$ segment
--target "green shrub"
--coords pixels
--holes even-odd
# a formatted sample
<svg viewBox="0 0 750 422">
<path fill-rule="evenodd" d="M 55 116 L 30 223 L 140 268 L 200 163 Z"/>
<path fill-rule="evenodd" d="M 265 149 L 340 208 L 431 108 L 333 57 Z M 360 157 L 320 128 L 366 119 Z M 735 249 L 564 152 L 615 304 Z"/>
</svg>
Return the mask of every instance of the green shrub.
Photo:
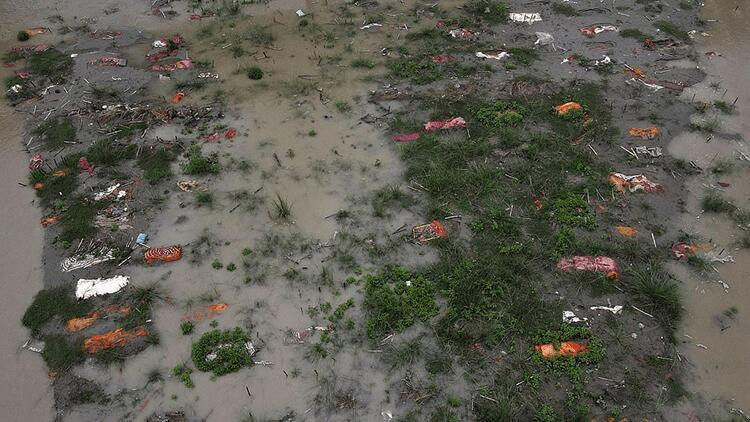
<svg viewBox="0 0 750 422">
<path fill-rule="evenodd" d="M 252 66 L 248 68 L 246 73 L 249 79 L 254 80 L 259 80 L 263 78 L 264 74 L 263 70 L 260 67 L 256 66 Z"/>
<path fill-rule="evenodd" d="M 201 337 L 197 343 L 193 344 L 191 356 L 194 364 L 198 370 L 206 372 L 212 372 L 218 376 L 234 372 L 246 366 L 251 365 L 253 361 L 245 345 L 248 340 L 248 338 L 241 328 L 236 328 L 232 330 L 213 330 L 206 333 Z"/>
<path fill-rule="evenodd" d="M 71 345 L 65 337 L 61 335 L 53 335 L 44 337 L 45 345 L 42 354 L 43 359 L 49 368 L 54 371 L 62 370 L 70 367 L 77 363 L 83 361 L 84 357 L 82 349 L 79 344 L 78 347 Z"/>
<path fill-rule="evenodd" d="M 526 109 L 518 103 L 514 102 L 497 101 L 481 107 L 476 113 L 477 120 L 484 125 L 491 128 L 504 128 L 516 126 L 523 120 Z"/>
<path fill-rule="evenodd" d="M 183 172 L 188 175 L 217 174 L 221 171 L 221 166 L 219 163 L 217 153 L 213 153 L 207 156 L 203 156 L 200 145 L 194 144 L 189 148 L 187 155 L 187 161 L 182 162 L 181 165 Z"/>
<path fill-rule="evenodd" d="M 183 335 L 188 335 L 192 333 L 194 329 L 194 324 L 190 321 L 184 321 L 180 324 L 180 328 Z"/>
<path fill-rule="evenodd" d="M 41 290 L 36 294 L 32 302 L 25 312 L 21 321 L 23 325 L 29 328 L 33 331 L 37 331 L 46 323 L 56 316 L 60 315 L 63 319 L 67 319 L 84 314 L 90 310 L 90 304 L 84 301 L 79 302 L 75 299 L 71 288 L 66 286 L 60 286 Z"/>
<path fill-rule="evenodd" d="M 143 171 L 144 179 L 153 184 L 164 178 L 168 178 L 172 176 L 171 163 L 175 158 L 175 154 L 170 150 L 163 148 L 156 148 L 152 150 L 143 152 L 138 159 L 138 165 Z"/>
</svg>

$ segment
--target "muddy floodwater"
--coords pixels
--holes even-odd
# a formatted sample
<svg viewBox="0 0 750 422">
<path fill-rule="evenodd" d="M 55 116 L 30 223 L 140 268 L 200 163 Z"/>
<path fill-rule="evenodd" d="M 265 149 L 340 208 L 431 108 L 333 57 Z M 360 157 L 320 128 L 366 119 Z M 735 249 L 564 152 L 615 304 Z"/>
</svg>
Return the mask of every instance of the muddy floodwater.
<svg viewBox="0 0 750 422">
<path fill-rule="evenodd" d="M 26 2 L 0 0 L 0 47 L 5 96 L 0 105 L 0 266 L 3 272 L 0 378 L 0 419 L 39 421 L 423 421 L 711 420 L 750 417 L 750 365 L 742 352 L 750 336 L 750 184 L 750 72 L 750 6 L 741 0 L 495 1 L 227 1 L 198 0 Z"/>
</svg>

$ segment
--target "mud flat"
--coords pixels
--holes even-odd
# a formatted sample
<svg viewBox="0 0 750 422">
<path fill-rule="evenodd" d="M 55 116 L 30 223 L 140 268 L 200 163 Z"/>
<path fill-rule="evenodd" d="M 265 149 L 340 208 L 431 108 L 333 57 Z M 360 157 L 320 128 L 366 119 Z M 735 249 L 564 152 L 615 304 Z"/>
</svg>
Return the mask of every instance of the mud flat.
<svg viewBox="0 0 750 422">
<path fill-rule="evenodd" d="M 719 173 L 712 161 L 680 156 L 680 139 L 725 138 L 710 117 L 730 106 L 688 94 L 702 87 L 695 45 L 710 24 L 696 19 L 697 2 L 639 1 L 533 4 L 476 1 L 427 4 L 410 2 L 310 3 L 287 1 L 259 4 L 159 1 L 109 5 L 86 16 L 67 8 L 24 23 L 18 30 L 32 26 L 6 54 L 8 101 L 26 121 L 18 146 L 29 151 L 27 194 L 35 190 L 44 232 L 43 287 L 21 317 L 50 372 L 58 420 L 431 420 L 673 420 L 676 413 L 704 418 L 731 408 L 706 406 L 706 396 L 692 387 L 694 353 L 683 336 L 706 319 L 682 299 L 698 274 L 731 267 L 724 246 L 675 222 L 697 210 L 694 177 Z M 742 205 L 719 202 L 714 207 L 746 225 Z"/>
</svg>

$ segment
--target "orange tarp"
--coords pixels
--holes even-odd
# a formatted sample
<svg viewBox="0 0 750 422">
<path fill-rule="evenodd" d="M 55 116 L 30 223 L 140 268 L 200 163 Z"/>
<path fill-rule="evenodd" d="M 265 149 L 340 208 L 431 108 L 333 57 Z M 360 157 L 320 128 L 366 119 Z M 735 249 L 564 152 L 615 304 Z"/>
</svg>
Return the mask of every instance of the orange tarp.
<svg viewBox="0 0 750 422">
<path fill-rule="evenodd" d="M 650 127 L 646 128 L 629 128 L 629 135 L 632 137 L 636 137 L 644 139 L 654 139 L 658 137 L 661 131 L 656 127 Z"/>
<path fill-rule="evenodd" d="M 181 259 L 182 255 L 182 248 L 179 244 L 174 246 L 166 247 L 152 248 L 148 249 L 144 254 L 144 260 L 146 264 L 150 264 L 158 260 L 161 261 L 168 262 L 175 261 Z"/>
<path fill-rule="evenodd" d="M 55 224 L 58 222 L 58 217 L 54 216 L 49 216 L 41 219 L 41 225 L 44 227 Z"/>
<path fill-rule="evenodd" d="M 579 103 L 575 102 L 568 102 L 563 104 L 562 104 L 555 107 L 556 112 L 560 115 L 564 115 L 571 111 L 572 110 L 578 110 L 582 109 L 582 107 Z"/>
<path fill-rule="evenodd" d="M 83 317 L 73 318 L 67 321 L 66 323 L 68 331 L 75 332 L 83 330 L 90 327 L 101 317 L 110 314 L 128 315 L 130 312 L 130 307 L 126 306 L 120 307 L 114 305 L 107 308 L 103 311 L 94 311 Z"/>
<path fill-rule="evenodd" d="M 559 349 L 556 349 L 552 343 L 536 345 L 535 349 L 546 359 L 558 356 L 574 356 L 582 353 L 586 353 L 588 350 L 587 346 L 574 341 L 561 342 Z"/>
<path fill-rule="evenodd" d="M 84 350 L 89 353 L 96 353 L 106 349 L 125 346 L 137 337 L 145 337 L 150 333 L 142 326 L 141 326 L 129 331 L 119 328 L 103 334 L 95 335 L 85 339 L 83 345 Z"/>
<path fill-rule="evenodd" d="M 635 227 L 625 226 L 615 226 L 615 229 L 621 234 L 625 236 L 631 237 L 635 235 L 638 231 Z"/>
<path fill-rule="evenodd" d="M 217 315 L 222 313 L 228 309 L 229 305 L 225 303 L 219 303 L 211 305 L 204 307 L 206 308 L 199 309 L 189 313 L 182 317 L 182 320 L 186 320 L 199 321 L 206 319 L 215 317 Z"/>
<path fill-rule="evenodd" d="M 435 239 L 445 237 L 447 236 L 447 232 L 443 224 L 439 220 L 435 220 L 431 223 L 418 226 L 413 228 L 413 238 L 419 243 L 423 245 Z"/>
<path fill-rule="evenodd" d="M 171 103 L 173 104 L 177 104 L 178 103 L 184 98 L 186 94 L 183 92 L 181 91 L 179 91 L 175 93 L 171 99 Z"/>
</svg>

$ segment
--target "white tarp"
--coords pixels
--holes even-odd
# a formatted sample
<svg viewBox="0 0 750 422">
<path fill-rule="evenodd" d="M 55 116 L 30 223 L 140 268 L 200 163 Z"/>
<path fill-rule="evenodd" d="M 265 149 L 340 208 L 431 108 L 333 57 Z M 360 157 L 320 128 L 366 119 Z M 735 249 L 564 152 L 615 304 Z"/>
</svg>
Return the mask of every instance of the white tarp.
<svg viewBox="0 0 750 422">
<path fill-rule="evenodd" d="M 120 275 L 105 279 L 100 278 L 94 279 L 79 279 L 77 283 L 76 292 L 76 297 L 79 299 L 87 299 L 87 298 L 101 295 L 114 293 L 120 290 L 129 283 L 129 277 Z"/>
</svg>

